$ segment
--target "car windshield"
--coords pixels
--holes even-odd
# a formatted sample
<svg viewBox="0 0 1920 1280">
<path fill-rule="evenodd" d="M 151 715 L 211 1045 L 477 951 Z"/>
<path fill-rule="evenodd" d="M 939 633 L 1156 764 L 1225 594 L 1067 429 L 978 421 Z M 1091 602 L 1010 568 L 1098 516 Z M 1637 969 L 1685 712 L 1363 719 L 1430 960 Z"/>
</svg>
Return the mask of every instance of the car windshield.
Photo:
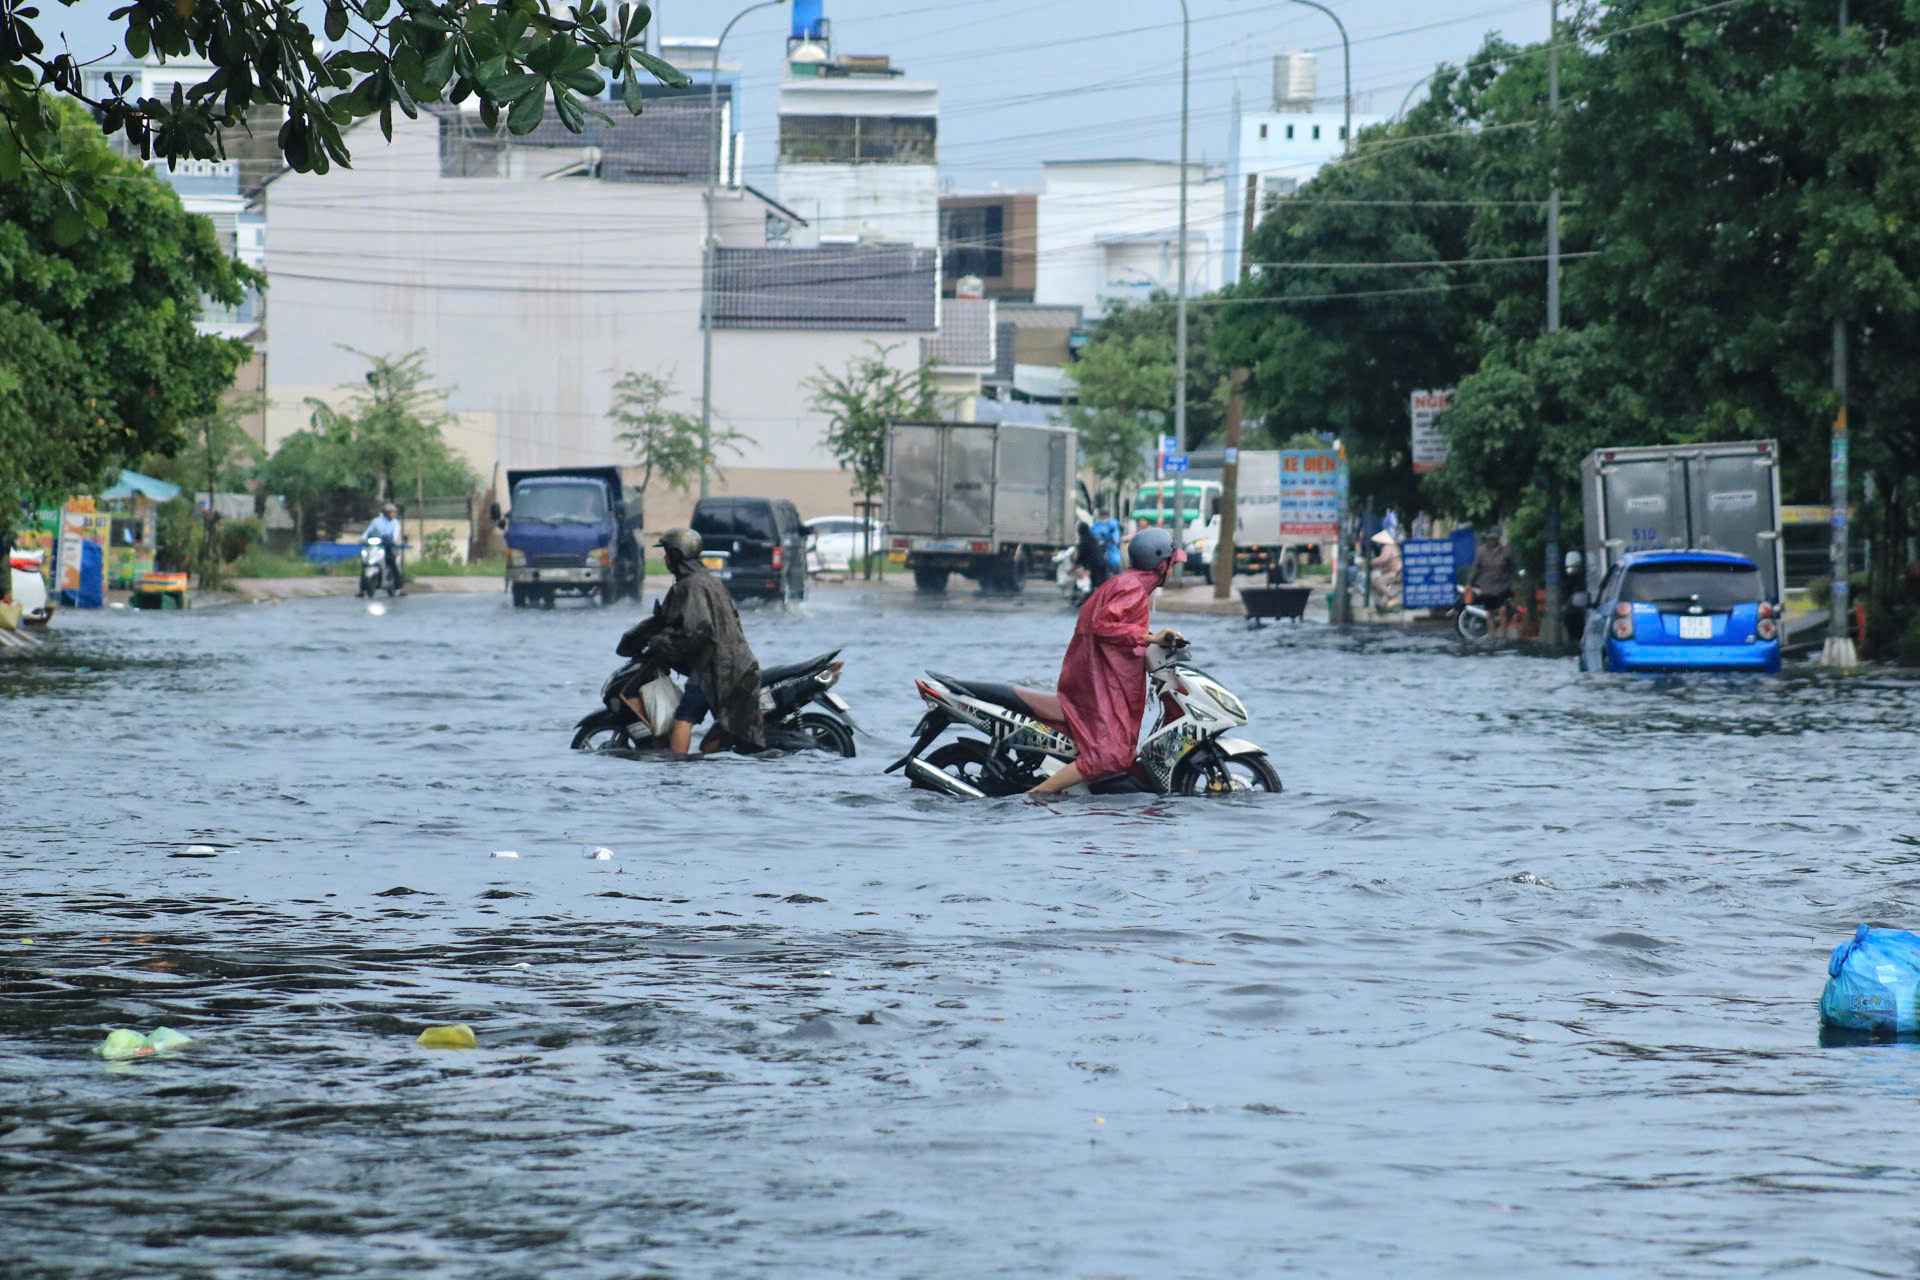
<svg viewBox="0 0 1920 1280">
<path fill-rule="evenodd" d="M 770 543 L 779 541 L 771 510 L 765 503 L 717 501 L 710 500 L 697 505 L 692 527 L 704 537 L 740 538 Z"/>
<path fill-rule="evenodd" d="M 606 515 L 604 495 L 598 487 L 584 484 L 523 484 L 515 489 L 511 514 L 515 520 L 548 523 L 598 524 Z"/>
<path fill-rule="evenodd" d="M 1703 610 L 1726 611 L 1738 605 L 1759 602 L 1763 596 L 1759 571 L 1754 566 L 1731 563 L 1697 563 L 1646 565 L 1628 570 L 1622 583 L 1619 599 L 1624 602 L 1684 607 L 1697 603 Z"/>
</svg>

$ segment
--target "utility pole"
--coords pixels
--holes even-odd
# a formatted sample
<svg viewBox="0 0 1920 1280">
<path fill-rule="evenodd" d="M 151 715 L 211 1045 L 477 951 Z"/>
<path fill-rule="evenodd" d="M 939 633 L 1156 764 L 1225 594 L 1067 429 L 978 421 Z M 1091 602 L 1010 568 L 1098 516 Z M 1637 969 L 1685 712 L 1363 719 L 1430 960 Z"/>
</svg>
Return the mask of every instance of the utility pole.
<svg viewBox="0 0 1920 1280">
<path fill-rule="evenodd" d="M 1562 622 L 1562 596 L 1560 536 L 1560 493 L 1558 473 L 1550 464 L 1546 469 L 1546 551 L 1544 615 L 1540 621 L 1540 636 L 1543 644 L 1554 651 L 1565 646 Z M 1547 332 L 1552 335 L 1560 330 L 1560 251 L 1559 196 L 1556 168 L 1548 203 Z M 1552 0 L 1549 43 L 1549 118 L 1557 122 L 1559 99 L 1558 57 L 1558 0 Z"/>
<path fill-rule="evenodd" d="M 1181 73 L 1181 97 L 1178 253 L 1176 327 L 1176 370 L 1174 394 L 1174 415 L 1176 451 L 1184 460 L 1187 450 L 1186 414 L 1188 318 L 1188 143 L 1190 26 L 1187 1 L 1181 0 L 1183 38 Z M 1173 541 L 1175 549 L 1184 548 L 1184 510 L 1186 473 L 1183 469 L 1174 475 Z M 1178 581 L 1180 567 L 1177 563 L 1172 569 L 1172 580 Z"/>
<path fill-rule="evenodd" d="M 1342 483 L 1335 557 L 1329 606 L 1329 622 L 1344 624 L 1352 622 L 1351 603 L 1347 582 L 1345 545 L 1347 510 L 1347 485 Z M 1350 154 L 1353 140 L 1352 135 L 1350 43 L 1343 22 L 1333 10 L 1315 0 L 1292 0 L 1327 14 L 1334 21 L 1342 39 L 1345 122 L 1343 130 L 1343 154 Z M 1351 387 L 1348 387 L 1345 427 L 1337 451 L 1342 469 L 1346 466 L 1351 438 Z"/>
<path fill-rule="evenodd" d="M 1238 453 L 1242 440 L 1244 405 L 1244 389 L 1249 370 L 1238 366 L 1230 373 L 1230 393 L 1226 413 L 1220 534 L 1216 543 L 1213 570 L 1213 593 L 1215 600 L 1229 599 L 1236 556 Z M 1248 279 L 1258 175 L 1249 172 L 1246 179 L 1238 279 L 1243 282 Z"/>
<path fill-rule="evenodd" d="M 1832 322 L 1832 381 L 1838 404 L 1831 431 L 1830 462 L 1830 489 L 1832 541 L 1830 551 L 1830 620 L 1821 660 L 1823 666 L 1845 668 L 1858 666 L 1858 654 L 1849 632 L 1850 595 L 1848 546 L 1849 438 L 1848 434 L 1847 331 L 1845 319 L 1836 314 Z M 1838 33 L 1844 36 L 1848 19 L 1847 0 L 1839 0 Z"/>
</svg>

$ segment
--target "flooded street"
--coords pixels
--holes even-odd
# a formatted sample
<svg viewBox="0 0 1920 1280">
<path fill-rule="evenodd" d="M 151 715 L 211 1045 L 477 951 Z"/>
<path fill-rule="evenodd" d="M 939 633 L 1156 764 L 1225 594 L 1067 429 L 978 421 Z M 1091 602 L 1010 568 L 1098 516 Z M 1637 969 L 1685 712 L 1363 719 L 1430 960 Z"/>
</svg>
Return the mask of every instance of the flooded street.
<svg viewBox="0 0 1920 1280">
<path fill-rule="evenodd" d="M 1920 926 L 1920 683 L 1885 674 L 1767 679 L 1581 677 L 1571 659 L 1463 654 L 1442 635 L 1156 615 L 1194 638 L 1194 660 L 1242 697 L 1287 786 L 1283 797 L 960 802 L 913 792 L 880 769 L 909 745 L 920 670 L 1052 684 L 1073 616 L 1039 583 L 1020 603 L 918 602 L 908 590 L 821 590 L 795 611 L 747 610 L 746 633 L 766 665 L 842 646 L 861 755 L 647 762 L 568 751 L 634 610 L 513 611 L 502 595 L 404 597 L 378 617 L 346 598 L 156 614 L 63 612 L 43 661 L 0 665 L 0 725 L 10 765 L 0 857 L 0 1227 L 8 1276 L 1222 1276 L 1300 1273 L 1912 1274 L 1912 1047 L 1820 1048 L 1815 1014 L 1828 952 L 1860 922 Z M 110 1065 L 89 1052 L 111 1028 L 161 1025 L 194 1038 L 179 1055 Z M 424 1051 L 415 1035 L 435 1022 L 470 1023 L 478 1051 Z"/>
</svg>

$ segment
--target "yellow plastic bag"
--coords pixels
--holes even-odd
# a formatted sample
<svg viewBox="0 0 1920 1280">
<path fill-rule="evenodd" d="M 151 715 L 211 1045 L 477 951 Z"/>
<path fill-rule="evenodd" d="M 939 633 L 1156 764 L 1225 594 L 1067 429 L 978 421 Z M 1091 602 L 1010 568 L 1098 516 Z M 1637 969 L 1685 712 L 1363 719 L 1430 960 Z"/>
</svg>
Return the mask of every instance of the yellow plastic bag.
<svg viewBox="0 0 1920 1280">
<path fill-rule="evenodd" d="M 422 1048 L 443 1049 L 472 1049 L 477 1047 L 477 1040 L 471 1028 L 465 1024 L 428 1026 L 419 1036 L 417 1042 Z"/>
</svg>

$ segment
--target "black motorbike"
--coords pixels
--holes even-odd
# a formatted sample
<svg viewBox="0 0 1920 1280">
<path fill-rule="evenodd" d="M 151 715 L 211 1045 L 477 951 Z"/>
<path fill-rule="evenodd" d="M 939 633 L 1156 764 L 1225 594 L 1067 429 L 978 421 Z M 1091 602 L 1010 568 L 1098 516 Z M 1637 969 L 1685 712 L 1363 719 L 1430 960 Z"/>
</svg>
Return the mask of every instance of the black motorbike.
<svg viewBox="0 0 1920 1280">
<path fill-rule="evenodd" d="M 816 749 L 848 758 L 857 754 L 850 705 L 832 690 L 842 671 L 837 649 L 799 663 L 761 669 L 760 677 L 768 748 L 791 751 Z M 623 694 L 639 699 L 639 690 L 659 674 L 657 666 L 642 657 L 627 662 L 610 676 L 601 689 L 602 707 L 577 721 L 571 746 L 577 750 L 629 750 L 647 747 L 666 732 L 667 725 L 651 726 L 626 701 Z"/>
</svg>

